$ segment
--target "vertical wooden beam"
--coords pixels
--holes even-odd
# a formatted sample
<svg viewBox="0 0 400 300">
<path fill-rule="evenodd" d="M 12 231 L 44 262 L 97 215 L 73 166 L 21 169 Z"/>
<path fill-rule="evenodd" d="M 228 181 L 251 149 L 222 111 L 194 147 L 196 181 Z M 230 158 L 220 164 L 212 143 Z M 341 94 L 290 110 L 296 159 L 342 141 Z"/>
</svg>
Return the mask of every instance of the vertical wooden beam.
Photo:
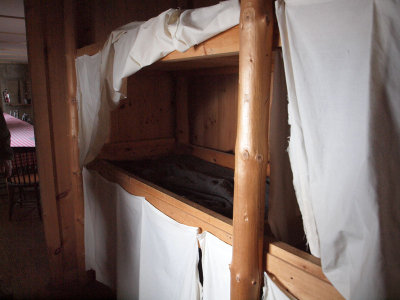
<svg viewBox="0 0 400 300">
<path fill-rule="evenodd" d="M 75 71 L 74 67 L 75 47 L 75 7 L 76 1 L 68 1 L 60 0 L 48 1 L 26 0 L 27 34 L 35 119 L 35 132 L 37 136 L 37 146 L 42 202 L 44 217 L 44 226 L 49 253 L 50 266 L 52 270 L 52 282 L 58 284 L 84 278 L 84 246 L 82 181 L 78 161 L 77 134 L 77 116 L 75 98 Z M 57 254 L 57 260 L 51 256 Z"/>
<path fill-rule="evenodd" d="M 76 45 L 76 18 L 77 12 L 76 1 L 64 0 L 64 30 L 65 48 L 66 70 L 67 96 L 67 103 L 69 116 L 69 127 L 70 157 L 72 180 L 72 187 L 74 218 L 75 240 L 78 274 L 78 278 L 81 283 L 86 282 L 85 261 L 84 232 L 84 217 L 83 184 L 82 174 L 79 162 L 79 154 L 78 141 L 79 123 L 76 96 L 76 81 L 75 58 L 77 46 Z"/>
<path fill-rule="evenodd" d="M 75 195 L 73 194 L 71 165 L 70 158 L 70 124 L 67 87 L 64 22 L 64 9 L 63 0 L 44 1 L 46 26 L 45 33 L 45 41 L 47 48 L 48 84 L 48 99 L 51 107 L 54 150 L 56 177 L 56 181 L 57 199 L 59 207 L 62 235 L 63 270 L 64 280 L 69 281 L 77 279 L 77 270 L 76 241 L 74 223 L 75 220 L 73 203 Z"/>
<path fill-rule="evenodd" d="M 273 13 L 271 0 L 241 0 L 240 30 L 239 81 L 238 104 L 238 121 L 235 162 L 235 182 L 233 224 L 233 255 L 231 267 L 231 299 L 259 299 L 263 268 L 263 228 L 265 197 L 266 170 L 265 166 L 268 154 L 268 147 L 267 140 L 270 93 L 270 83 L 272 56 Z"/>
<path fill-rule="evenodd" d="M 48 98 L 48 89 L 46 59 L 46 50 L 44 44 L 44 30 L 45 24 L 42 13 L 42 8 L 38 1 L 30 0 L 25 0 L 25 12 L 29 67 L 32 86 L 33 109 L 35 120 L 35 132 L 36 148 L 40 181 L 41 200 L 44 228 L 49 260 L 51 282 L 55 284 L 60 284 L 63 279 L 62 256 L 61 252 L 62 242 L 58 208 L 56 199 L 54 158 L 53 153 L 54 149 L 51 123 L 52 123 Z"/>
</svg>

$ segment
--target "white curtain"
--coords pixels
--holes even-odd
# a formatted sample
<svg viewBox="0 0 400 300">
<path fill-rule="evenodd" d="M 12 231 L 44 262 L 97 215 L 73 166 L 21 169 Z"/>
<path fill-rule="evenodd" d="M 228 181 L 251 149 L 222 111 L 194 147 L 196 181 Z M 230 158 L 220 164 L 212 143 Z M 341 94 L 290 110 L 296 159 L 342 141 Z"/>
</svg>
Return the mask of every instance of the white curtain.
<svg viewBox="0 0 400 300">
<path fill-rule="evenodd" d="M 273 281 L 268 275 L 268 274 L 264 272 L 264 285 L 263 289 L 262 300 L 289 300 L 289 298 Z"/>
<path fill-rule="evenodd" d="M 232 256 L 232 247 L 208 232 L 203 232 L 199 237 L 199 242 L 202 253 L 203 286 L 203 300 L 230 300 L 230 272 L 229 265 L 231 264 Z"/>
<path fill-rule="evenodd" d="M 289 121 L 291 128 L 289 151 L 295 188 L 311 252 L 320 257 L 325 274 L 346 299 L 366 299 L 399 298 L 400 240 L 400 160 L 400 2 L 391 0 L 285 0 L 280 0 L 275 4 L 282 42 L 289 100 Z"/>
<path fill-rule="evenodd" d="M 180 224 L 158 211 L 142 197 L 134 196 L 128 193 L 117 184 L 109 182 L 94 171 L 88 171 L 85 167 L 83 171 L 84 181 L 85 207 L 85 246 L 86 268 L 95 270 L 97 280 L 115 289 L 119 299 L 189 299 L 198 300 L 200 296 L 200 291 L 197 266 L 198 262 L 198 251 L 197 228 Z"/>
<path fill-rule="evenodd" d="M 199 235 L 199 243 L 201 248 L 202 254 L 203 284 L 203 300 L 230 300 L 230 266 L 232 258 L 232 247 L 208 232 L 204 232 Z M 289 299 L 271 279 L 265 272 L 264 274 L 264 283 L 262 299 L 265 300 L 287 300 Z"/>
<path fill-rule="evenodd" d="M 79 144 L 81 165 L 88 163 L 95 158 L 109 135 L 109 112 L 115 108 L 121 98 L 126 96 L 127 77 L 137 72 L 142 68 L 151 64 L 175 50 L 185 51 L 194 45 L 203 42 L 211 37 L 232 27 L 239 23 L 240 8 L 238 0 L 228 0 L 213 6 L 198 9 L 182 11 L 175 9 L 170 9 L 145 22 L 133 22 L 113 31 L 101 51 L 92 58 L 86 55 L 76 58 L 77 88 L 77 95 L 80 121 Z"/>
</svg>

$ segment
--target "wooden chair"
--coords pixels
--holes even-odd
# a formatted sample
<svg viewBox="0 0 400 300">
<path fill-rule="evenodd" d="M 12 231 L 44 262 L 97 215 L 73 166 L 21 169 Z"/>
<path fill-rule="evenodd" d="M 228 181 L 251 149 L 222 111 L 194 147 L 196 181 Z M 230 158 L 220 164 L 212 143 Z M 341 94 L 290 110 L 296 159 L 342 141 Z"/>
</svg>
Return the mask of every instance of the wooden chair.
<svg viewBox="0 0 400 300">
<path fill-rule="evenodd" d="M 16 148 L 13 148 L 14 156 L 12 163 L 12 175 L 7 178 L 7 186 L 9 202 L 9 218 L 11 221 L 14 206 L 18 203 L 22 206 L 23 204 L 36 203 L 40 219 L 42 218 L 41 209 L 39 187 L 39 181 L 35 148 L 31 147 L 20 147 Z M 29 199 L 27 196 L 27 192 L 33 192 L 35 196 L 34 200 Z M 14 199 L 16 189 L 19 193 L 19 199 Z"/>
</svg>

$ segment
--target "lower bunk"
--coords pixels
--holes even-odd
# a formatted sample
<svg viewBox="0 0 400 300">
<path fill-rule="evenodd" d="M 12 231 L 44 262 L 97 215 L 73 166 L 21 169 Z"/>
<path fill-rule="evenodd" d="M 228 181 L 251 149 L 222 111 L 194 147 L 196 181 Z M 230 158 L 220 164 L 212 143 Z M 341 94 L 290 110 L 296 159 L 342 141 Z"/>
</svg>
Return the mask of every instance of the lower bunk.
<svg viewBox="0 0 400 300">
<path fill-rule="evenodd" d="M 148 162 L 112 162 L 104 160 L 96 160 L 84 173 L 85 181 L 85 219 L 86 267 L 96 271 L 96 279 L 116 289 L 118 297 L 148 298 L 157 296 L 157 290 L 170 291 L 171 299 L 198 299 L 201 288 L 204 299 L 229 299 L 230 279 L 229 265 L 231 257 L 232 233 L 232 219 L 191 200 L 186 188 L 173 192 L 161 185 L 152 174 L 151 163 L 164 174 L 162 168 L 173 165 L 175 161 L 171 158 Z M 307 253 L 275 240 L 268 234 L 265 238 L 265 270 L 269 277 L 266 287 L 270 289 L 277 288 L 289 298 L 308 299 L 340 299 L 340 295 L 325 277 L 321 269 L 319 260 Z M 199 277 L 198 268 L 199 248 L 201 247 L 203 276 L 202 287 L 198 287 Z M 219 169 L 220 174 L 229 182 L 229 170 Z M 195 193 L 195 199 L 204 197 Z M 184 275 L 179 279 L 175 274 Z M 188 158 L 189 164 L 195 160 Z M 158 281 L 162 288 L 157 287 Z"/>
</svg>

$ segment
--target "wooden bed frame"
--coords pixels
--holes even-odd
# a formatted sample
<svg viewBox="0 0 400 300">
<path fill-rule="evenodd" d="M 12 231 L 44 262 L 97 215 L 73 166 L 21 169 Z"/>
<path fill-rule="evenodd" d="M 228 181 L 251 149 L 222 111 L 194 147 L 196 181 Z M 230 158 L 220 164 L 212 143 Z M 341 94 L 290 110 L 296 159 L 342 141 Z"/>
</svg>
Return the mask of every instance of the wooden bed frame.
<svg viewBox="0 0 400 300">
<path fill-rule="evenodd" d="M 191 226 L 199 227 L 201 231 L 207 231 L 213 234 L 226 243 L 232 245 L 233 227 L 232 220 L 143 179 L 139 178 L 112 164 L 106 160 L 136 160 L 148 157 L 155 157 L 171 153 L 185 153 L 222 166 L 235 169 L 235 155 L 190 144 L 188 140 L 187 115 L 178 108 L 186 109 L 187 103 L 178 103 L 176 139 L 169 138 L 129 142 L 109 143 L 104 146 L 97 160 L 90 165 L 90 169 L 95 170 L 109 181 L 117 183 L 128 192 L 134 195 L 143 196 L 155 207 L 178 222 Z M 263 240 L 268 241 L 265 248 L 263 269 L 271 275 L 273 279 L 289 297 L 301 299 L 342 299 L 340 295 L 323 274 L 319 259 L 309 254 L 281 242 L 275 241 L 271 237 L 265 236 Z M 239 26 L 236 26 L 190 49 L 184 53 L 175 51 L 146 69 L 170 71 L 194 69 L 200 66 L 203 68 L 220 66 L 237 68 L 239 55 Z M 100 49 L 99 45 L 91 45 L 77 50 L 77 56 L 95 54 Z M 264 164 L 267 171 L 267 163 Z"/>
<path fill-rule="evenodd" d="M 174 51 L 142 72 L 170 71 L 179 73 L 176 79 L 176 129 L 174 138 L 166 137 L 148 140 L 124 141 L 111 141 L 105 145 L 99 157 L 89 166 L 107 179 L 120 185 L 130 193 L 142 196 L 158 209 L 178 222 L 208 231 L 227 243 L 233 245 L 233 261 L 231 267 L 231 299 L 258 299 L 263 271 L 267 272 L 289 297 L 301 299 L 343 299 L 323 274 L 319 259 L 302 251 L 264 235 L 263 225 L 264 217 L 257 209 L 264 200 L 261 185 L 252 182 L 265 182 L 265 177 L 269 171 L 267 138 L 269 109 L 270 86 L 260 89 L 261 83 L 271 81 L 272 49 L 279 46 L 279 40 L 274 29 L 272 1 L 252 0 L 241 0 L 241 24 L 182 53 Z M 58 7 L 56 1 L 41 9 L 31 0 L 27 0 L 26 8 L 28 40 L 31 72 L 37 72 L 38 76 L 32 80 L 35 116 L 43 115 L 47 118 L 37 118 L 37 127 L 42 129 L 37 133 L 40 178 L 52 181 L 40 187 L 47 197 L 42 197 L 45 228 L 51 266 L 62 270 L 63 261 L 58 253 L 75 253 L 79 270 L 84 269 L 83 204 L 81 172 L 77 166 L 77 120 L 75 94 L 76 81 L 74 69 L 74 58 L 83 55 L 93 55 L 99 51 L 101 44 L 94 44 L 76 50 L 73 31 L 74 17 L 73 9 L 68 1 L 58 0 L 64 3 L 64 11 Z M 235 169 L 235 192 L 240 185 L 241 193 L 235 193 L 233 221 L 216 213 L 131 174 L 111 164 L 106 160 L 132 160 L 152 156 L 156 157 L 168 153 L 181 153 L 190 154 L 219 165 Z M 220 72 L 239 74 L 238 119 L 236 150 L 237 155 L 191 144 L 189 137 L 187 102 L 183 94 L 185 90 L 185 73 L 193 69 L 199 69 L 196 73 L 207 72 L 207 68 Z M 54 106 L 50 100 L 39 100 L 46 96 L 55 99 L 59 90 L 65 90 L 68 100 L 65 105 Z M 58 24 L 53 27 L 49 25 L 44 29 L 53 34 L 45 39 L 40 19 L 46 9 L 53 14 L 47 16 L 44 24 Z M 50 67 L 58 64 L 59 53 L 65 53 L 65 66 L 48 70 L 41 62 L 47 61 Z M 64 115 L 66 119 L 55 123 L 48 120 L 48 116 L 41 111 Z M 68 138 L 54 144 L 52 135 L 61 132 L 68 128 Z M 66 236 L 74 236 L 75 244 L 66 242 L 63 248 L 63 237 L 61 231 Z M 56 73 L 61 70 L 68 80 L 61 81 Z M 61 34 L 57 34 L 57 30 L 64 30 L 65 38 L 60 39 Z M 63 153 L 66 145 L 70 145 L 71 152 Z M 56 45 L 47 52 L 45 44 Z M 64 18 L 64 23 L 60 25 L 54 21 Z M 51 195 L 55 195 L 58 203 L 52 202 Z M 40 166 L 48 158 L 52 163 Z M 251 208 L 247 211 L 243 209 L 243 204 Z M 53 278 L 60 275 L 52 270 Z M 76 234 L 69 233 L 72 227 Z M 74 219 L 69 223 L 64 220 Z M 67 178 L 71 172 L 72 178 Z"/>
</svg>

